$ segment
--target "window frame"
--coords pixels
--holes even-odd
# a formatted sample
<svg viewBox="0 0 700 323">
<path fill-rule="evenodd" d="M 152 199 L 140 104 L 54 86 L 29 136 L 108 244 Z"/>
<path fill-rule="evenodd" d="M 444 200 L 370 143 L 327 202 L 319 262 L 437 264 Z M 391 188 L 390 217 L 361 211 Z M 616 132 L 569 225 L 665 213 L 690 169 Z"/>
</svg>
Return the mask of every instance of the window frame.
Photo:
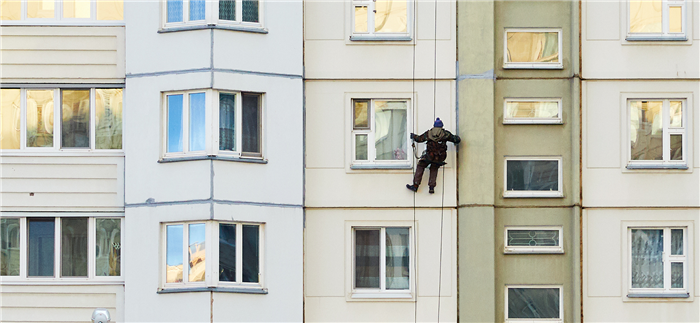
<svg viewBox="0 0 700 323">
<path fill-rule="evenodd" d="M 3 87 L 2 90 L 9 89 L 20 89 L 20 145 L 19 149 L 0 149 L 1 155 L 8 155 L 16 153 L 24 155 L 27 154 L 38 153 L 42 154 L 49 153 L 57 153 L 69 155 L 72 153 L 78 153 L 103 154 L 112 153 L 123 154 L 125 148 L 123 128 L 124 130 L 124 102 L 125 92 L 124 88 L 116 87 L 66 87 L 62 88 L 48 87 L 27 88 L 7 87 Z M 80 147 L 62 147 L 62 124 L 63 104 L 62 93 L 66 90 L 90 90 L 90 126 L 89 128 L 90 144 L 88 148 Z M 96 148 L 97 124 L 96 101 L 97 95 L 96 91 L 102 89 L 118 89 L 122 90 L 122 149 L 100 149 Z M 53 147 L 27 147 L 27 91 L 46 91 L 48 90 L 53 91 Z"/>
<path fill-rule="evenodd" d="M 21 2 L 21 15 L 19 20 L 0 20 L 0 25 L 35 25 L 40 26 L 47 25 L 64 25 L 79 26 L 83 25 L 114 26 L 124 26 L 125 24 L 124 19 L 120 20 L 97 20 L 97 2 L 100 0 L 83 0 L 86 1 L 90 1 L 90 18 L 63 18 L 63 0 L 54 0 L 54 18 L 28 18 L 27 16 L 28 0 L 16 0 Z M 126 1 L 122 1 L 122 5 L 123 7 Z M 125 11 L 122 8 L 123 15 Z"/>
<path fill-rule="evenodd" d="M 350 101 L 350 128 L 351 136 L 350 140 L 351 166 L 352 169 L 409 168 L 413 167 L 413 153 L 409 148 L 411 145 L 410 133 L 413 128 L 413 114 L 412 110 L 411 99 L 405 98 L 401 99 L 393 98 L 367 98 L 353 97 Z M 406 160 L 386 160 L 376 161 L 376 148 L 374 138 L 376 129 L 375 120 L 375 101 L 403 101 L 406 105 L 406 145 L 407 149 L 406 154 Z M 369 125 L 368 129 L 355 129 L 354 124 L 354 101 L 369 101 L 368 108 L 368 121 Z M 357 134 L 367 134 L 367 160 L 356 160 L 356 140 Z"/>
<path fill-rule="evenodd" d="M 504 98 L 503 111 L 503 124 L 563 124 L 562 107 L 562 98 L 523 98 L 510 97 Z M 507 113 L 507 109 L 508 103 L 513 102 L 557 102 L 558 106 L 558 118 L 510 118 L 506 117 Z"/>
<path fill-rule="evenodd" d="M 205 3 L 205 19 L 201 20 L 189 20 L 189 2 L 192 0 L 181 0 L 183 4 L 183 22 L 168 22 L 167 0 L 160 1 L 161 9 L 161 30 L 175 29 L 199 26 L 226 26 L 245 29 L 259 29 L 264 28 L 264 0 L 257 0 L 258 4 L 258 22 L 250 22 L 242 21 L 242 6 L 243 0 L 236 0 L 236 21 L 219 19 L 219 1 L 215 0 L 211 1 L 207 0 Z"/>
<path fill-rule="evenodd" d="M 627 244 L 625 248 L 627 262 L 625 271 L 626 275 L 627 293 L 626 298 L 691 298 L 692 274 L 691 268 L 693 262 L 689 259 L 693 247 L 689 244 L 693 241 L 689 235 L 692 231 L 692 227 L 688 224 L 676 223 L 665 223 L 669 225 L 664 225 L 641 223 L 630 223 L 622 225 L 626 235 L 625 240 Z M 662 257 L 664 276 L 663 280 L 664 284 L 664 288 L 632 288 L 632 229 L 653 230 L 664 230 L 663 247 Z M 669 251 L 671 247 L 671 229 L 683 229 L 683 255 L 671 255 Z M 676 263 L 678 262 L 683 263 L 683 288 L 671 288 L 671 263 Z"/>
<path fill-rule="evenodd" d="M 563 239 L 563 226 L 506 226 L 504 229 L 504 254 L 564 254 Z M 512 230 L 535 230 L 558 231 L 559 235 L 558 244 L 557 246 L 510 246 L 508 243 L 509 239 L 508 232 Z"/>
<path fill-rule="evenodd" d="M 564 308 L 563 289 L 563 285 L 506 285 L 505 288 L 504 299 L 505 297 L 504 310 L 504 314 L 505 322 L 519 322 L 534 323 L 543 322 L 541 323 L 550 322 L 564 322 Z M 540 318 L 542 319 L 534 318 L 523 319 L 513 318 L 509 318 L 509 313 L 508 292 L 510 288 L 533 289 L 546 289 L 555 288 L 559 289 L 559 318 Z"/>
<path fill-rule="evenodd" d="M 690 146 L 688 142 L 689 138 L 689 132 L 688 130 L 690 117 L 688 109 L 690 100 L 686 97 L 678 97 L 674 96 L 660 97 L 651 96 L 649 97 L 628 97 L 624 98 L 625 103 L 626 127 L 624 127 L 627 140 L 625 141 L 626 149 L 626 169 L 656 169 L 660 168 L 681 169 L 688 169 L 689 161 L 690 154 L 689 150 Z M 662 160 L 632 160 L 631 133 L 631 101 L 662 101 L 662 124 L 663 135 L 662 142 Z M 670 101 L 682 101 L 682 128 L 670 128 Z M 682 160 L 670 160 L 670 135 L 682 135 Z"/>
<path fill-rule="evenodd" d="M 503 69 L 563 69 L 563 32 L 562 28 L 505 28 L 503 35 Z M 556 32 L 558 36 L 558 62 L 553 63 L 545 62 L 540 63 L 532 62 L 508 62 L 508 33 L 545 33 L 548 32 Z"/>
<path fill-rule="evenodd" d="M 399 223 L 390 225 L 354 225 L 350 226 L 350 243 L 351 269 L 349 270 L 350 278 L 350 299 L 413 299 L 414 295 L 415 272 L 415 244 L 414 239 L 415 234 L 413 226 L 409 225 L 400 225 Z M 409 236 L 408 246 L 409 250 L 409 288 L 404 290 L 387 290 L 385 286 L 386 282 L 386 228 L 408 228 Z M 356 231 L 361 230 L 380 230 L 380 247 L 380 260 L 379 264 L 380 270 L 380 288 L 355 288 L 356 268 Z"/>
<path fill-rule="evenodd" d="M 159 269 L 160 277 L 159 291 L 176 291 L 180 290 L 187 291 L 193 288 L 228 288 L 232 290 L 264 290 L 265 282 L 265 223 L 245 221 L 191 220 L 167 222 L 160 223 L 161 239 L 161 253 Z M 219 263 L 219 224 L 236 224 L 236 282 L 225 282 L 219 281 L 218 273 Z M 185 266 L 188 258 L 188 233 L 190 224 L 205 224 L 205 280 L 201 282 L 188 282 L 189 266 Z M 183 243 L 183 281 L 179 283 L 167 283 L 166 279 L 167 249 L 167 227 L 173 225 L 182 225 Z M 244 225 L 253 225 L 258 226 L 258 240 L 258 282 L 242 282 L 243 259 L 242 254 L 242 243 L 243 237 L 242 230 Z"/>
<path fill-rule="evenodd" d="M 686 0 L 662 0 L 662 33 L 631 33 L 631 17 L 630 13 L 631 7 L 631 0 L 627 0 L 625 4 L 626 27 L 625 40 L 628 41 L 687 41 L 688 28 L 689 24 L 687 23 L 688 17 L 687 9 L 688 7 Z M 681 7 L 681 27 L 682 33 L 673 33 L 669 32 L 670 24 L 669 7 Z"/>
<path fill-rule="evenodd" d="M 366 0 L 351 0 L 346 7 L 349 13 L 348 23 L 349 27 L 350 41 L 413 41 L 414 17 L 414 0 L 406 0 L 407 13 L 406 32 L 402 33 L 376 33 L 374 30 L 374 18 L 375 12 L 373 11 L 376 5 L 376 1 Z M 367 6 L 367 32 L 355 32 L 355 7 Z"/>
<path fill-rule="evenodd" d="M 167 91 L 161 93 L 162 111 L 161 126 L 161 161 L 185 159 L 194 159 L 212 156 L 237 159 L 264 160 L 265 156 L 265 93 L 227 90 L 205 89 L 193 89 L 180 91 Z M 205 93 L 205 150 L 189 151 L 189 108 L 189 95 L 196 93 Z M 242 145 L 243 138 L 242 134 L 243 128 L 242 95 L 258 95 L 258 142 L 260 153 L 244 152 Z M 219 150 L 219 141 L 220 93 L 235 95 L 235 125 L 236 151 Z M 168 140 L 168 96 L 183 95 L 182 128 L 183 152 L 167 152 Z"/>
<path fill-rule="evenodd" d="M 503 194 L 503 198 L 564 198 L 563 189 L 563 161 L 561 156 L 505 156 L 504 161 L 504 171 Z M 558 161 L 558 191 L 507 191 L 508 177 L 508 161 Z"/>
<path fill-rule="evenodd" d="M 18 276 L 1 276 L 2 284 L 11 283 L 31 284 L 33 283 L 40 284 L 72 284 L 84 282 L 87 283 L 123 283 L 124 279 L 124 251 L 125 225 L 124 216 L 114 215 L 105 216 L 97 214 L 78 214 L 63 216 L 59 216 L 47 214 L 38 214 L 33 216 L 19 215 L 16 216 L 12 215 L 2 216 L 2 218 L 13 219 L 19 219 L 20 226 L 19 230 L 20 236 L 20 271 Z M 73 277 L 69 276 L 63 277 L 61 274 L 61 220 L 67 218 L 88 218 L 88 251 L 87 276 Z M 29 259 L 28 255 L 29 249 L 28 224 L 28 220 L 40 218 L 54 218 L 54 253 L 53 276 L 28 276 Z M 96 270 L 96 219 L 118 219 L 120 222 L 120 276 L 97 276 L 95 272 Z"/>
</svg>

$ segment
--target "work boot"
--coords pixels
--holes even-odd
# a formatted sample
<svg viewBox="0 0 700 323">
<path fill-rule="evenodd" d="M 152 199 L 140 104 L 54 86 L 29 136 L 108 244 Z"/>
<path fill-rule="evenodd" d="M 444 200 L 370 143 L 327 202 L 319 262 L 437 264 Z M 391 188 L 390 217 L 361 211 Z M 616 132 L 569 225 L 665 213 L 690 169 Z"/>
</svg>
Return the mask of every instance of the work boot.
<svg viewBox="0 0 700 323">
<path fill-rule="evenodd" d="M 414 192 L 417 192 L 418 188 L 418 185 L 412 184 L 414 185 L 408 184 L 407 183 L 406 188 Z"/>
<path fill-rule="evenodd" d="M 435 193 L 434 188 L 435 187 L 429 187 L 429 193 L 431 194 Z"/>
</svg>

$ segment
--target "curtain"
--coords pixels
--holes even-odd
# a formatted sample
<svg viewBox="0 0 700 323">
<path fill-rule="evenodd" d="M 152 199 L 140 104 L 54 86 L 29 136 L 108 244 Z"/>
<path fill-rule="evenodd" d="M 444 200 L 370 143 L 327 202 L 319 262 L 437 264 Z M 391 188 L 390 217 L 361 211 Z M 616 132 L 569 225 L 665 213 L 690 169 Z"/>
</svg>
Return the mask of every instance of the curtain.
<svg viewBox="0 0 700 323">
<path fill-rule="evenodd" d="M 632 288 L 664 288 L 663 275 L 663 230 L 659 229 L 632 229 L 631 251 L 632 257 Z"/>
<path fill-rule="evenodd" d="M 190 0 L 189 5 L 190 15 L 189 20 L 193 21 L 196 20 L 204 20 L 205 18 L 205 1 L 203 0 Z"/>
<path fill-rule="evenodd" d="M 236 20 L 235 16 L 236 12 L 236 1 L 234 0 L 219 0 L 219 19 L 226 20 L 234 21 Z"/>
<path fill-rule="evenodd" d="M 409 289 L 409 269 L 410 265 L 409 250 L 409 228 L 386 228 L 386 245 L 385 249 L 386 259 L 386 289 L 390 290 Z"/>
<path fill-rule="evenodd" d="M 236 149 L 235 126 L 235 94 L 229 94 L 219 93 L 220 100 L 219 125 L 219 149 L 233 151 Z"/>
<path fill-rule="evenodd" d="M 380 242 L 380 230 L 355 230 L 355 288 L 380 288 L 379 274 Z"/>
<path fill-rule="evenodd" d="M 167 22 L 183 22 L 183 0 L 167 0 Z"/>
<path fill-rule="evenodd" d="M 122 149 L 122 110 L 123 104 L 122 89 L 96 89 L 96 133 L 95 137 L 97 149 Z"/>
<path fill-rule="evenodd" d="M 402 101 L 375 101 L 375 138 L 376 160 L 407 160 L 407 140 L 408 136 L 406 131 L 407 119 L 407 113 L 406 102 Z"/>
<path fill-rule="evenodd" d="M 247 22 L 259 22 L 259 15 L 258 8 L 259 4 L 257 0 L 242 0 L 242 21 Z"/>
</svg>

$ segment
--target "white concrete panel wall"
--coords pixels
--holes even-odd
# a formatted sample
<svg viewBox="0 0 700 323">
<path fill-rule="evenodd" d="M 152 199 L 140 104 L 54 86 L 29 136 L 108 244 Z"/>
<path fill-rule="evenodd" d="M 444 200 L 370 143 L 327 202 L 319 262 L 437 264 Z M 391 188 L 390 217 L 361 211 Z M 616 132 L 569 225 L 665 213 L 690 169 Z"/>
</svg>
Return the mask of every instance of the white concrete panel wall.
<svg viewBox="0 0 700 323">
<path fill-rule="evenodd" d="M 0 81 L 6 83 L 122 83 L 125 73 L 125 27 L 88 27 L 46 26 L 3 26 L 0 30 L 0 77 Z"/>
</svg>

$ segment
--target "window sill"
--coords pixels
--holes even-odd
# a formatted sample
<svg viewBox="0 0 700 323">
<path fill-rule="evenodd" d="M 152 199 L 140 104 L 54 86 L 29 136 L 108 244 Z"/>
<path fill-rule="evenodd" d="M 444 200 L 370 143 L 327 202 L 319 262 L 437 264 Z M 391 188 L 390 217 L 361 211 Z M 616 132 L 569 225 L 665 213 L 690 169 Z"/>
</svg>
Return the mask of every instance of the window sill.
<svg viewBox="0 0 700 323">
<path fill-rule="evenodd" d="M 268 294 L 268 290 L 265 288 L 247 288 L 225 287 L 185 287 L 181 288 L 159 288 L 157 292 L 159 294 L 179 293 L 202 292 L 217 292 L 232 293 L 255 294 Z"/>
<path fill-rule="evenodd" d="M 71 286 L 78 285 L 82 286 L 87 285 L 124 285 L 124 280 L 87 280 L 89 279 L 75 280 L 67 279 L 55 280 L 24 278 L 19 278 L 15 279 L 8 276 L 3 276 L 0 280 L 0 286 L 15 286 L 19 285 L 24 286 L 54 286 L 58 285 L 65 286 Z"/>
<path fill-rule="evenodd" d="M 625 169 L 634 170 L 646 169 L 657 170 L 661 169 L 680 170 L 686 170 L 690 168 L 685 164 L 665 164 L 667 165 L 661 164 L 628 164 Z"/>
<path fill-rule="evenodd" d="M 411 299 L 413 298 L 412 294 L 408 293 L 353 293 L 351 297 L 353 299 Z"/>
<path fill-rule="evenodd" d="M 254 158 L 237 157 L 219 156 L 188 156 L 186 157 L 166 157 L 159 160 L 158 159 L 158 163 L 163 163 L 182 162 L 187 161 L 210 160 L 228 161 L 235 162 L 253 163 L 262 164 L 267 164 L 268 162 L 266 159 L 254 157 Z"/>
<path fill-rule="evenodd" d="M 93 21 L 89 22 L 69 21 L 52 21 L 49 19 L 32 19 L 32 21 L 6 21 L 0 22 L 0 26 L 6 27 L 21 26 L 44 27 L 83 27 L 87 26 L 98 27 L 124 27 L 125 23 L 122 21 Z"/>
<path fill-rule="evenodd" d="M 261 27 L 256 27 L 225 25 L 191 25 L 189 26 L 165 27 L 158 30 L 158 33 L 166 33 L 186 31 L 195 30 L 203 30 L 212 29 L 227 30 L 245 32 L 264 34 L 268 33 L 268 29 Z"/>
<path fill-rule="evenodd" d="M 511 192 L 507 191 L 503 193 L 503 198 L 563 198 L 564 196 L 562 192 L 524 192 L 526 191 L 518 192 Z"/>
<path fill-rule="evenodd" d="M 505 69 L 539 69 L 546 70 L 563 69 L 563 64 L 555 64 L 547 65 L 541 64 L 543 65 L 537 64 L 517 64 L 507 63 L 503 65 L 504 70 Z"/>
<path fill-rule="evenodd" d="M 629 298 L 690 298 L 690 297 L 689 293 L 631 293 L 626 296 Z"/>
<path fill-rule="evenodd" d="M 380 170 L 384 169 L 393 170 L 410 170 L 414 167 L 411 165 L 351 165 L 350 169 L 355 170 Z"/>
<path fill-rule="evenodd" d="M 14 150 L 0 150 L 0 157 L 124 157 L 125 155 L 124 150 L 94 150 L 80 149 L 72 150 L 68 149 L 64 150 L 56 150 L 52 149 L 48 150 L 44 150 L 40 149 Z"/>
<path fill-rule="evenodd" d="M 631 42 L 635 42 L 652 41 L 654 42 L 661 41 L 684 42 L 689 40 L 686 36 L 626 36 L 625 40 Z"/>
<path fill-rule="evenodd" d="M 411 36 L 400 36 L 380 35 L 376 36 L 364 35 L 353 35 L 348 38 L 352 41 L 411 41 L 413 40 Z"/>
<path fill-rule="evenodd" d="M 503 254 L 564 254 L 563 248 L 553 248 L 549 249 L 543 248 L 517 248 L 509 247 L 511 248 L 506 247 Z"/>
<path fill-rule="evenodd" d="M 503 123 L 505 125 L 534 125 L 543 124 L 562 125 L 564 124 L 562 120 L 558 119 L 549 120 L 541 119 L 539 120 L 504 120 Z"/>
</svg>

